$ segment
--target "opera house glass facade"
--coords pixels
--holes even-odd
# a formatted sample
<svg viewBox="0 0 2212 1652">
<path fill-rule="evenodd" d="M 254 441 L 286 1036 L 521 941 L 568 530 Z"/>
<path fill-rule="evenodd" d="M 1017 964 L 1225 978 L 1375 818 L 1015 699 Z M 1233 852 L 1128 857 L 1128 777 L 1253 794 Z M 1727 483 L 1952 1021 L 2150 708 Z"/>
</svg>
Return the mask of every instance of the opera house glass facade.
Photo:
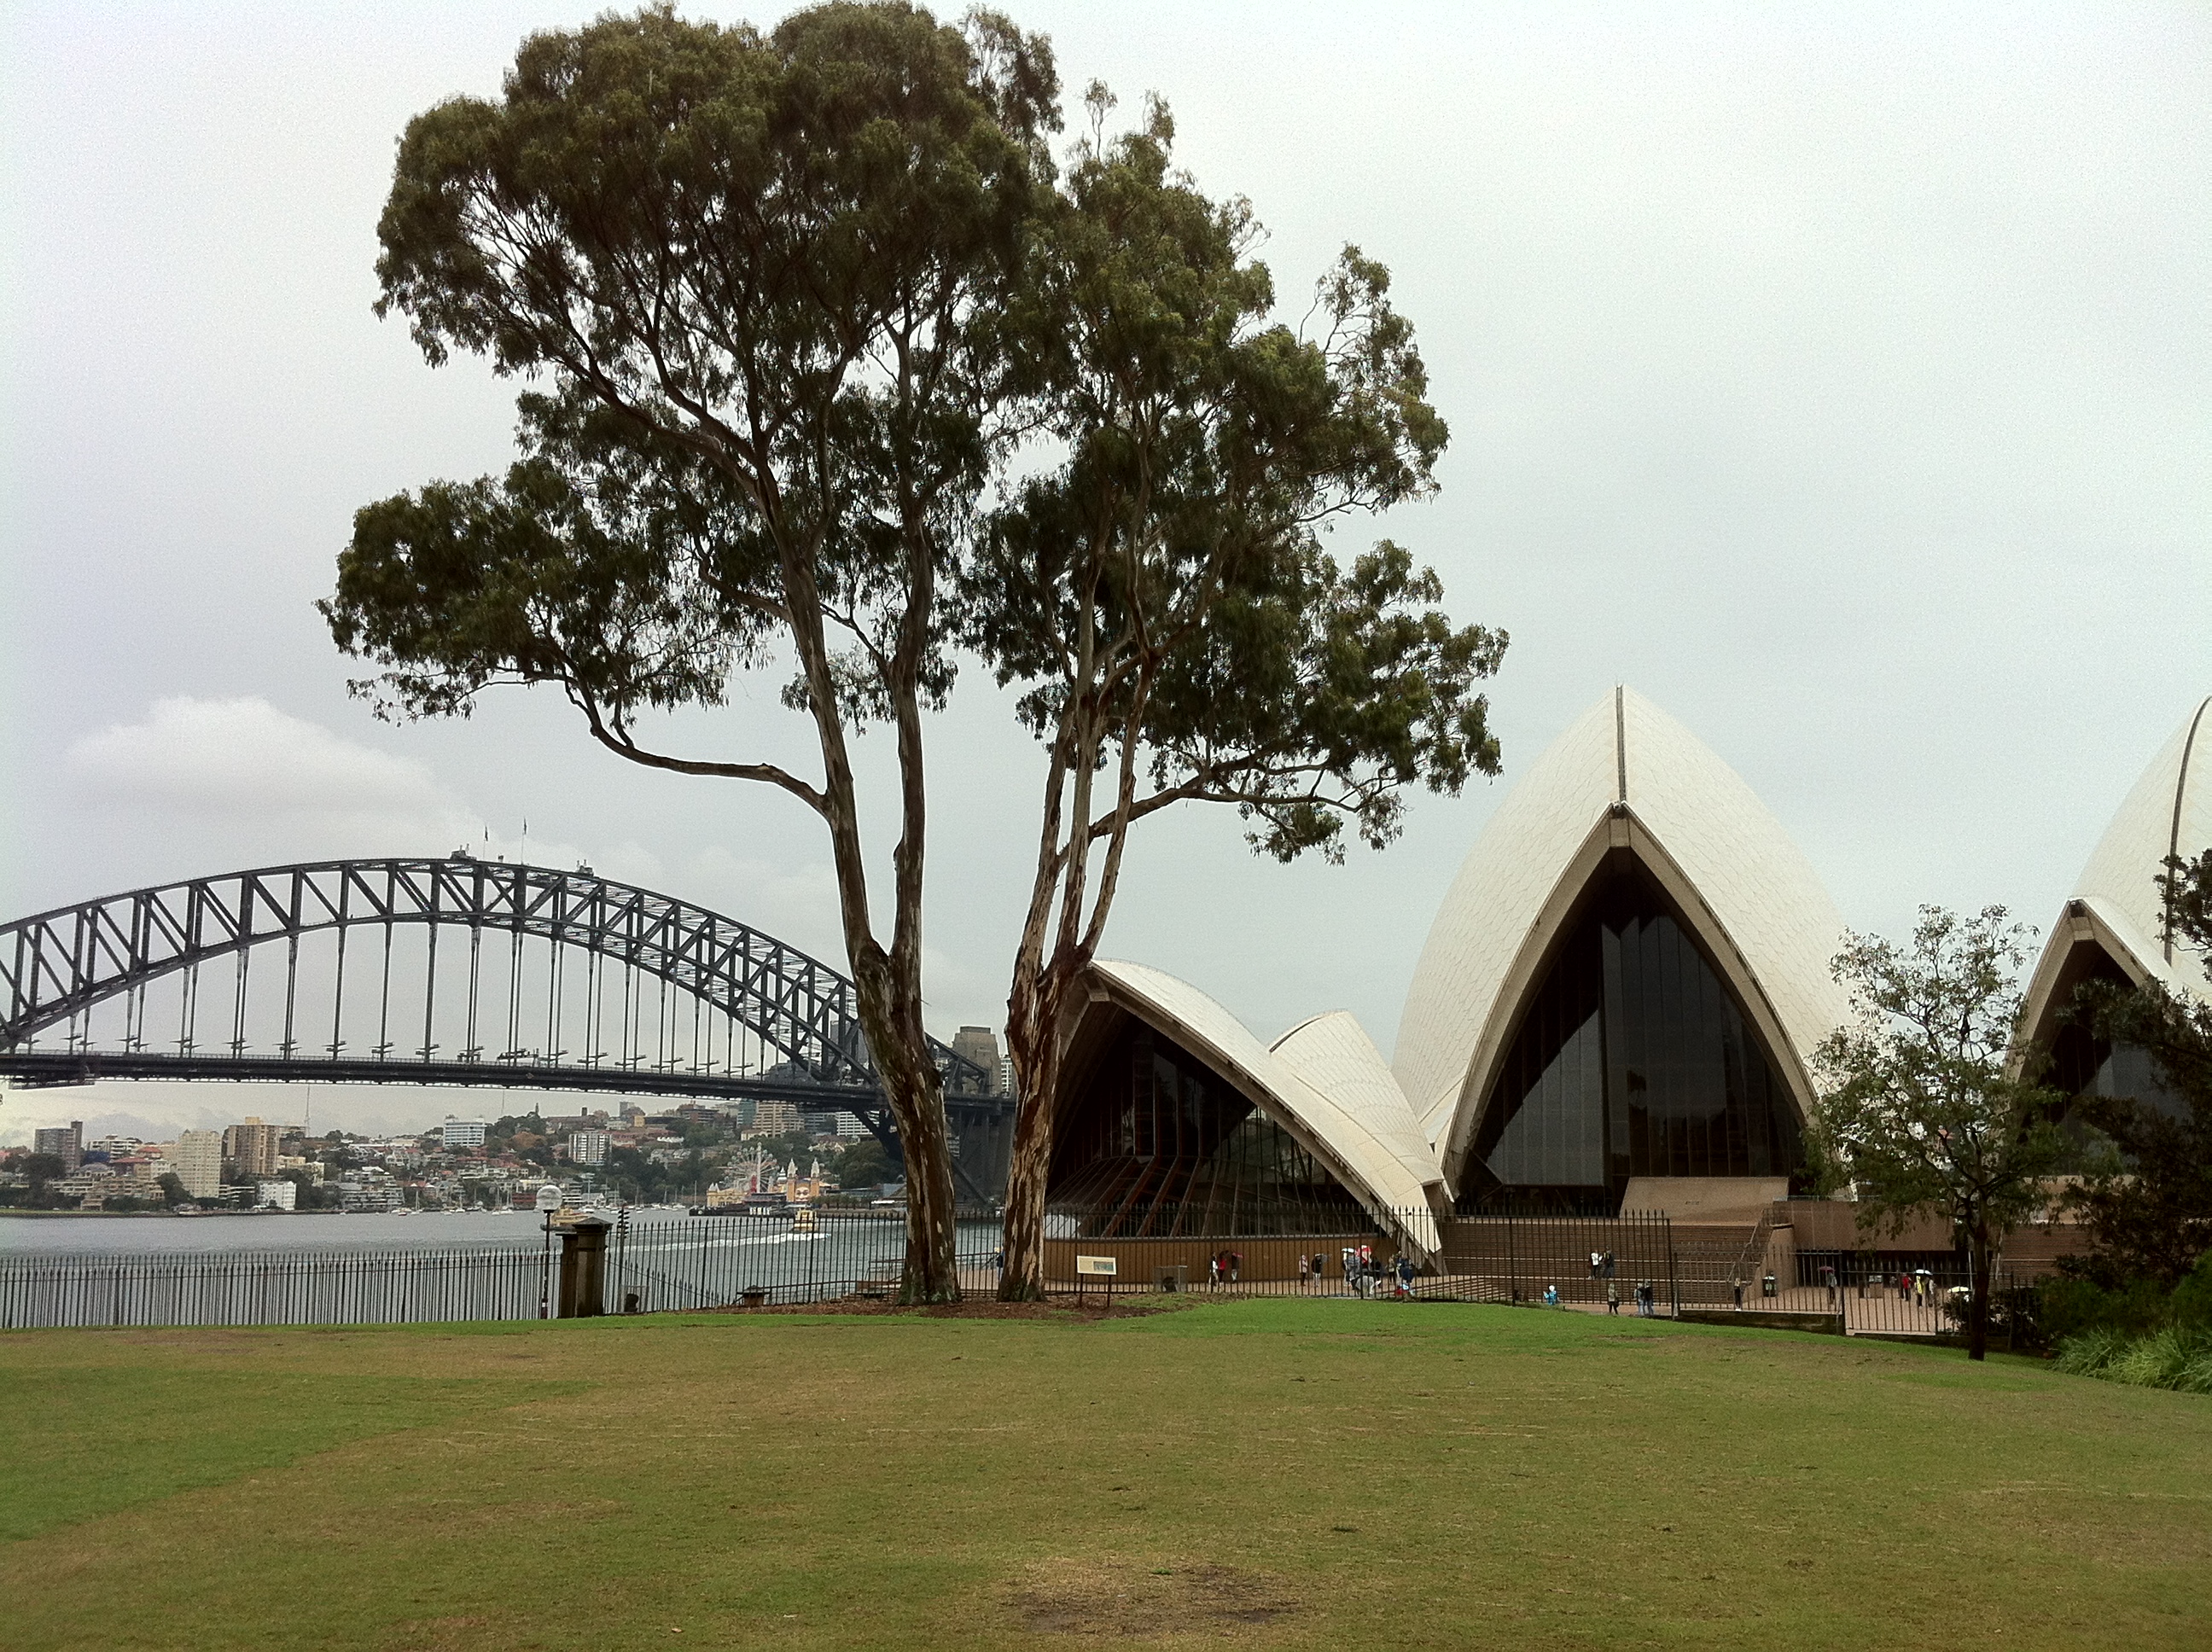
<svg viewBox="0 0 2212 1652">
<path fill-rule="evenodd" d="M 1196 1235 L 1286 1235 L 1344 1231 L 1360 1224 L 1358 1204 L 1285 1130 L 1198 1058 L 1143 1022 L 1129 1021 L 1089 1070 L 1079 1099 L 1059 1125 L 1050 1186 L 1054 1207 L 1075 1217 L 1081 1236 L 1147 1237 Z"/>
<path fill-rule="evenodd" d="M 1673 912 L 1658 887 L 1630 855 L 1617 853 L 1587 888 L 1522 1017 L 1482 1108 L 1458 1205 L 1464 1212 L 1496 1204 L 1503 1197 L 1612 1212 L 1631 1177 L 1787 1176 L 1798 1166 L 1800 1135 L 1784 1083 L 1732 993 Z"/>
</svg>

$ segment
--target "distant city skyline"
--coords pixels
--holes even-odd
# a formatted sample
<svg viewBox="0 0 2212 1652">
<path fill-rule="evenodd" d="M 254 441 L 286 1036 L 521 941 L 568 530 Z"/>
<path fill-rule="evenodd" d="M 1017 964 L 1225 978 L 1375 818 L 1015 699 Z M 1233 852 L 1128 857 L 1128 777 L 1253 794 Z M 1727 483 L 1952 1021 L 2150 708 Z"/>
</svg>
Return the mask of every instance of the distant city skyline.
<svg viewBox="0 0 2212 1652">
<path fill-rule="evenodd" d="M 1338 531 L 1346 554 L 1387 531 L 1443 574 L 1451 612 L 1514 634 L 1492 699 L 1506 774 L 1455 800 L 1416 797 L 1401 844 L 1338 869 L 1253 859 L 1230 811 L 1186 810 L 1139 839 L 1105 950 L 1185 975 L 1268 1038 L 1318 1006 L 1352 1009 L 1388 1054 L 1422 938 L 1469 844 L 1512 782 L 1582 708 L 1623 680 L 1694 732 L 1771 807 L 1856 927 L 1897 932 L 1919 902 L 2003 903 L 2047 927 L 2118 800 L 2212 676 L 2212 15 L 2187 5 L 1796 13 L 1562 6 L 1540 10 L 1015 6 L 1054 38 L 1066 88 L 1103 76 L 1131 112 L 1151 89 L 1176 112 L 1180 158 L 1210 191 L 1251 197 L 1286 315 L 1345 240 L 1389 264 L 1454 436 L 1437 501 Z M 429 371 L 398 323 L 373 317 L 374 228 L 400 126 L 451 92 L 491 93 L 527 29 L 585 20 L 594 3 L 173 12 L 18 6 L 0 24 L 0 277 L 10 299 L 0 337 L 0 702 L 13 761 L 0 820 L 0 917 L 166 879 L 336 853 L 502 853 L 599 872 L 711 905 L 842 965 L 826 846 L 811 818 L 764 792 L 637 773 L 596 750 L 550 695 L 494 693 L 470 722 L 392 728 L 370 718 L 313 610 L 356 507 L 403 488 L 506 464 L 514 389 L 469 362 Z M 1001 695 L 972 669 L 934 723 L 927 987 L 933 1032 L 1000 1024 L 1042 770 Z M 568 1101 L 525 1092 L 106 1085 L 0 1095 L 0 1144 L 80 1117 L 90 1135 L 227 1127 L 249 1113 L 378 1132 Z M 670 737 L 700 752 L 806 759 L 805 735 L 763 678 Z M 771 21 L 775 9 L 690 6 L 686 15 Z"/>
</svg>

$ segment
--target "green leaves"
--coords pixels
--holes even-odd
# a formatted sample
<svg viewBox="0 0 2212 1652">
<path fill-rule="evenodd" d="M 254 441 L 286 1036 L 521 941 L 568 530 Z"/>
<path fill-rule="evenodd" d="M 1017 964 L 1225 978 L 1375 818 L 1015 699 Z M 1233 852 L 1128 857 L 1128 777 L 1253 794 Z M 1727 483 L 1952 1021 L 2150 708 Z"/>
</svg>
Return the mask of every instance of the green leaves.
<svg viewBox="0 0 2212 1652">
<path fill-rule="evenodd" d="M 1212 202 L 1171 165 L 1172 120 L 1155 101 L 1142 130 L 1108 141 L 1102 128 L 1111 98 L 1092 88 L 1093 135 L 1079 147 L 1054 213 L 1040 223 L 1027 303 L 1014 317 L 1014 351 L 1064 462 L 1024 482 L 994 515 L 963 588 L 963 640 L 992 663 L 1001 683 L 1025 683 L 1020 715 L 1078 773 L 1096 769 L 1133 736 L 1151 785 L 1098 831 L 1183 799 L 1230 802 L 1251 823 L 1255 847 L 1286 859 L 1311 848 L 1338 856 L 1346 823 L 1377 847 L 1395 835 L 1409 784 L 1455 793 L 1471 772 L 1496 773 L 1499 757 L 1475 683 L 1498 668 L 1504 634 L 1449 623 L 1436 577 L 1387 542 L 1345 568 L 1322 550 L 1318 531 L 1334 517 L 1425 495 L 1448 432 L 1431 405 L 1411 325 L 1389 306 L 1388 270 L 1351 246 L 1318 285 L 1307 331 L 1272 322 L 1273 279 L 1249 253 L 1259 233 L 1245 201 Z"/>
<path fill-rule="evenodd" d="M 1971 918 L 1924 907 L 1908 945 L 1855 935 L 1834 963 L 1836 977 L 1850 990 L 1856 1020 L 1822 1042 L 1814 1063 L 1827 1081 L 1817 1127 L 1849 1164 L 1869 1213 L 1899 1227 L 1916 1212 L 1939 1211 L 1966 1228 L 1984 1221 L 1998 1233 L 2017 1224 L 2048 1200 L 2042 1181 L 2059 1168 L 2066 1147 L 2053 1121 L 2065 1098 L 2038 1084 L 2033 1053 L 2020 1048 L 2019 971 L 2029 962 L 2031 932 L 1994 906 Z"/>
<path fill-rule="evenodd" d="M 402 312 L 434 364 L 459 348 L 552 386 L 523 399 L 525 462 L 506 482 L 430 490 L 364 512 L 330 615 L 337 642 L 387 666 L 386 701 L 409 714 L 454 712 L 488 682 L 557 680 L 617 710 L 718 699 L 728 670 L 756 659 L 763 618 L 796 624 L 801 664 L 843 678 L 833 698 L 852 716 L 885 715 L 907 695 L 940 696 L 951 679 L 937 581 L 953 565 L 993 462 L 994 422 L 1007 395 L 1000 325 L 1047 171 L 1042 137 L 1057 123 L 1050 53 L 998 17 L 978 15 L 963 35 L 906 6 L 830 4 L 793 14 L 770 34 L 684 22 L 665 6 L 526 40 L 499 100 L 451 99 L 410 123 L 380 227 L 380 313 Z M 847 665 L 831 671 L 823 620 L 849 634 Z"/>
</svg>

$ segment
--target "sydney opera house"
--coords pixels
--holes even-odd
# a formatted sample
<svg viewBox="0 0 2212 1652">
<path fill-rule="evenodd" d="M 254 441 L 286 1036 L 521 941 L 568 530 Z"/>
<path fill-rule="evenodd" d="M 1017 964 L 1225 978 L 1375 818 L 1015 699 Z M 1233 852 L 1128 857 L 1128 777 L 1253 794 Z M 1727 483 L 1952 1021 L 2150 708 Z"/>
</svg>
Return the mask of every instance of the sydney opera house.
<svg viewBox="0 0 2212 1652">
<path fill-rule="evenodd" d="M 1319 1014 L 1267 1042 L 1198 987 L 1139 963 L 1099 961 L 1067 1050 L 1048 1200 L 1066 1234 L 1090 1241 L 1374 1231 L 1419 1258 L 1435 1255 L 1449 1225 L 1503 1209 L 1741 1220 L 1790 1193 L 1818 1082 L 1812 1053 L 1849 1011 L 1831 970 L 1845 926 L 1815 872 L 1744 780 L 1680 724 L 1632 690 L 1615 688 L 1573 723 L 1513 785 L 1473 846 L 1431 922 L 1388 1058 L 1346 1011 Z M 2120 807 L 2054 926 L 2031 986 L 2030 1026 L 2056 1046 L 2058 1079 L 2072 1090 L 2154 1096 L 2142 1053 L 2100 1046 L 2062 1014 L 2079 983 L 2100 978 L 2207 993 L 2200 961 L 2167 939 L 2154 878 L 2167 856 L 2212 846 L 2212 699 L 2195 708 Z"/>
</svg>

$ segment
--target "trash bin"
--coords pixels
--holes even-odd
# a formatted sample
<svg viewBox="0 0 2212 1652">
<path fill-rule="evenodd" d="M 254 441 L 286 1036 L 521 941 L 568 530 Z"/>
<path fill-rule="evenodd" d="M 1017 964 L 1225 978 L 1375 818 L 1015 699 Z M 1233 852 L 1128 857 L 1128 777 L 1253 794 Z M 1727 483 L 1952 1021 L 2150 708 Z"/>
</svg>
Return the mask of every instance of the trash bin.
<svg viewBox="0 0 2212 1652">
<path fill-rule="evenodd" d="M 1157 1268 L 1157 1290 L 1163 1293 L 1183 1292 L 1187 1290 L 1187 1265 L 1178 1264 L 1170 1266 L 1161 1266 Z"/>
<path fill-rule="evenodd" d="M 1765 1274 L 1762 1278 L 1762 1293 L 1765 1297 L 1775 1297 L 1778 1294 L 1778 1285 L 1777 1276 L 1771 1272 Z"/>
</svg>

